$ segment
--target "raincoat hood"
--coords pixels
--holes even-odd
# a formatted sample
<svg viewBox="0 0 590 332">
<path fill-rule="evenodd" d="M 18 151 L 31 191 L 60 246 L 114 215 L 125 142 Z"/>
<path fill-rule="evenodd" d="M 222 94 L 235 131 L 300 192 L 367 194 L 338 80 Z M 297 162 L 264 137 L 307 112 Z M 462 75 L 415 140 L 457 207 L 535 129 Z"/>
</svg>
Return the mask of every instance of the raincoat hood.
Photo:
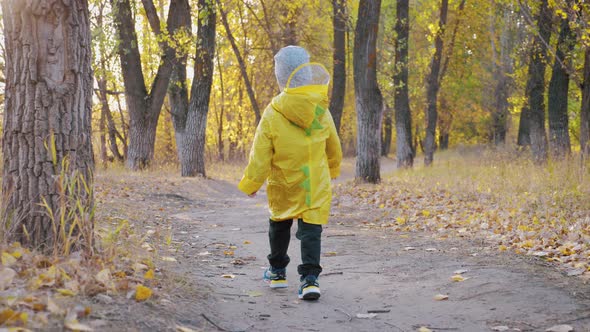
<svg viewBox="0 0 590 332">
<path fill-rule="evenodd" d="M 273 109 L 280 113 L 292 123 L 305 130 L 307 134 L 313 129 L 321 129 L 319 119 L 325 112 L 328 107 L 328 92 L 329 74 L 323 65 L 316 63 L 305 63 L 294 70 L 291 74 L 283 91 L 272 100 L 271 105 Z"/>
</svg>

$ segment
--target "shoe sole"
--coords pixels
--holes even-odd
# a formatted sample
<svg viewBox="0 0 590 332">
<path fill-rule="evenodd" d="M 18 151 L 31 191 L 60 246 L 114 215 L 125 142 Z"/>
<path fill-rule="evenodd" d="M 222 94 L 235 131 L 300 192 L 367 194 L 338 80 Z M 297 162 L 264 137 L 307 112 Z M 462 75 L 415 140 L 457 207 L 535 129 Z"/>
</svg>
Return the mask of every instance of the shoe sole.
<svg viewBox="0 0 590 332">
<path fill-rule="evenodd" d="M 276 289 L 279 288 L 287 288 L 288 286 L 288 284 L 286 280 L 281 281 L 277 281 L 271 280 L 270 284 L 270 288 Z"/>
<path fill-rule="evenodd" d="M 315 287 L 311 287 L 311 289 L 305 290 L 304 290 L 302 294 L 299 294 L 299 299 L 308 300 L 316 300 L 320 298 L 321 294 L 319 288 Z"/>
</svg>

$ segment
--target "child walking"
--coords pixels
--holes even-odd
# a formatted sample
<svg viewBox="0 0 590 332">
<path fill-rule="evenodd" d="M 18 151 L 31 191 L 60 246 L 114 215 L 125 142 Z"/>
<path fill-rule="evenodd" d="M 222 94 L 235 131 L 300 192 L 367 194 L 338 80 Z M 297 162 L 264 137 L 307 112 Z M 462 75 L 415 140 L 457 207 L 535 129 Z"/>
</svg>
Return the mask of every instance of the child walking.
<svg viewBox="0 0 590 332">
<path fill-rule="evenodd" d="M 332 117 L 328 109 L 328 86 L 330 77 L 325 67 L 317 63 L 309 63 L 310 57 L 304 47 L 288 46 L 281 49 L 275 56 L 275 74 L 281 91 L 265 110 L 257 128 L 247 167 L 237 188 L 253 197 L 266 180 L 270 215 L 269 229 L 270 253 L 267 257 L 271 266 L 264 272 L 264 279 L 270 281 L 270 288 L 287 288 L 286 268 L 290 261 L 287 252 L 290 240 L 292 223 L 297 222 L 297 237 L 301 242 L 301 253 L 302 263 L 297 267 L 300 277 L 299 298 L 306 300 L 317 300 L 320 296 L 318 277 L 322 270 L 320 263 L 322 225 L 328 222 L 331 203 L 331 180 L 339 176 L 342 153 L 340 143 Z"/>
</svg>

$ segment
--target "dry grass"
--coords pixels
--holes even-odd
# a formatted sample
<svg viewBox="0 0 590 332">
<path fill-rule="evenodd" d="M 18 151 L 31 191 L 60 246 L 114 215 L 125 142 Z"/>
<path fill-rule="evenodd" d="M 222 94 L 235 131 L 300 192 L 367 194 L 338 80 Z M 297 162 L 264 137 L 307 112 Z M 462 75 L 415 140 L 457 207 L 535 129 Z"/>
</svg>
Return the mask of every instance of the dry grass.
<svg viewBox="0 0 590 332">
<path fill-rule="evenodd" d="M 338 187 L 336 193 L 360 206 L 378 211 L 373 219 L 366 222 L 369 227 L 383 227 L 398 231 L 427 231 L 440 238 L 452 236 L 469 237 L 478 236 L 488 238 L 501 250 L 513 249 L 517 252 L 530 254 L 558 262 L 573 274 L 588 274 L 590 263 L 590 174 L 577 158 L 551 163 L 543 167 L 536 166 L 526 158 L 515 157 L 515 153 L 476 149 L 464 151 L 450 151 L 436 155 L 434 167 L 419 166 L 411 170 L 399 171 L 376 186 L 347 184 Z"/>
</svg>

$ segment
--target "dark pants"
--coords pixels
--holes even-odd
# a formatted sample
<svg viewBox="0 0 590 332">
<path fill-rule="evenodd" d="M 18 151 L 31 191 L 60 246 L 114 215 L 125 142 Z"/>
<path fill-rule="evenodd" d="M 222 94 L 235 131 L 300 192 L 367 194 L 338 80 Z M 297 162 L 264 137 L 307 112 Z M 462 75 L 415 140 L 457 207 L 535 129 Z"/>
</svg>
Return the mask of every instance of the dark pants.
<svg viewBox="0 0 590 332">
<path fill-rule="evenodd" d="M 302 219 L 298 219 L 298 229 L 295 237 L 301 241 L 301 250 L 302 264 L 298 266 L 298 273 L 302 276 L 313 275 L 317 277 L 322 271 L 320 264 L 321 240 L 322 226 L 313 224 L 305 223 Z M 277 221 L 270 220 L 269 233 L 269 237 L 271 252 L 267 257 L 272 268 L 284 268 L 289 264 L 290 259 L 287 253 L 291 234 L 290 230 L 294 220 Z"/>
</svg>

